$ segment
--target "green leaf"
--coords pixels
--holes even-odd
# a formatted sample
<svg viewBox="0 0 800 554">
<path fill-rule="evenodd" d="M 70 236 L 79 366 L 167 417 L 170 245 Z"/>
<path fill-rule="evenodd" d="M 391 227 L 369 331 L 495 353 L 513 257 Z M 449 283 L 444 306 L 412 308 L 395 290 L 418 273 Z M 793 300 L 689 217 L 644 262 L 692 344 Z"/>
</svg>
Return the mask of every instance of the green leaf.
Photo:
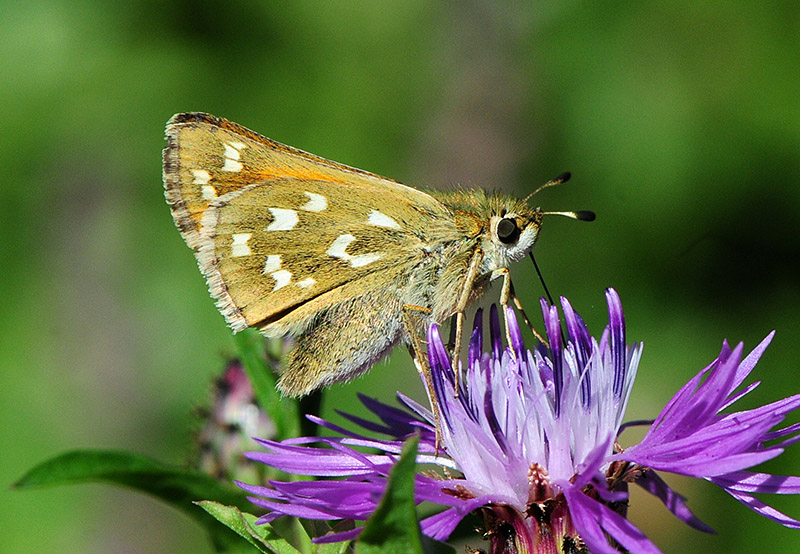
<svg viewBox="0 0 800 554">
<path fill-rule="evenodd" d="M 300 436 L 300 416 L 297 400 L 281 396 L 276 387 L 275 371 L 267 362 L 264 337 L 254 329 L 248 329 L 234 335 L 234 339 L 240 358 L 257 397 L 259 404 L 275 424 L 277 440 Z"/>
<path fill-rule="evenodd" d="M 309 552 L 313 554 L 344 554 L 349 546 L 350 541 L 316 544 L 312 542 L 302 525 L 293 525 L 294 537 L 301 545 L 301 550 L 297 549 L 280 535 L 275 528 L 268 524 L 256 525 L 257 516 L 244 512 L 233 506 L 226 506 L 213 502 L 198 502 L 197 504 L 218 520 L 244 538 L 261 552 L 269 554 L 299 554 L 303 552 Z"/>
<path fill-rule="evenodd" d="M 14 484 L 15 488 L 23 490 L 57 485 L 100 482 L 124 486 L 149 494 L 182 511 L 202 525 L 208 532 L 212 541 L 219 551 L 234 549 L 240 540 L 195 506 L 192 502 L 203 499 L 213 499 L 222 503 L 246 508 L 250 505 L 243 491 L 220 482 L 207 475 L 191 469 L 165 464 L 144 456 L 121 451 L 99 450 L 77 450 L 62 454 L 40 464 L 29 471 Z"/>
<path fill-rule="evenodd" d="M 216 502 L 203 501 L 196 503 L 212 516 L 235 532 L 264 554 L 300 554 L 300 552 L 277 534 L 270 524 L 256 525 L 257 516 L 244 512 L 234 506 L 226 506 Z"/>
<path fill-rule="evenodd" d="M 314 544 L 315 550 L 315 554 L 343 554 L 347 551 L 350 541 L 342 541 L 344 542 L 330 543 L 326 543 Z"/>
<path fill-rule="evenodd" d="M 386 491 L 378 507 L 367 523 L 356 545 L 356 554 L 384 554 L 388 553 L 407 554 L 422 554 L 423 550 L 419 525 L 416 517 L 414 497 L 415 461 L 419 437 L 415 436 L 408 440 L 404 446 L 400 458 L 391 471 Z"/>
<path fill-rule="evenodd" d="M 400 458 L 391 471 L 386 491 L 378 507 L 367 523 L 356 545 L 356 554 L 432 554 L 455 554 L 456 550 L 446 544 L 429 538 L 421 534 L 415 511 L 414 491 L 417 447 L 420 438 L 416 436 L 409 439 L 404 445 Z"/>
<path fill-rule="evenodd" d="M 350 541 L 345 541 L 343 542 L 326 542 L 318 544 L 313 544 L 314 550 L 314 554 L 343 554 L 347 551 L 347 547 L 350 546 Z"/>
</svg>

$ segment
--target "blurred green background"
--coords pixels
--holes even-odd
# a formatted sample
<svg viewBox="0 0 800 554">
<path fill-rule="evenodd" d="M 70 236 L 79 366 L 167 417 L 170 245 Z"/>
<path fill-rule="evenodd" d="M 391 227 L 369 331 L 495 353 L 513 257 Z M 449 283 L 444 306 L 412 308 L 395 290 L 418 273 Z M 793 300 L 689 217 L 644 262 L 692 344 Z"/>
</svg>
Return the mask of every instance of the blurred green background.
<svg viewBox="0 0 800 554">
<path fill-rule="evenodd" d="M 595 209 L 599 218 L 591 225 L 549 218 L 535 250 L 551 291 L 568 296 L 597 333 L 606 320 L 603 288 L 616 286 L 627 310 L 629 339 L 647 343 L 628 419 L 652 417 L 683 382 L 715 357 L 724 338 L 753 347 L 773 327 L 779 332 L 756 372 L 764 382 L 751 401 L 762 403 L 800 390 L 800 262 L 800 3 L 755 2 L 382 2 L 40 1 L 4 3 L 0 20 L 0 164 L 3 174 L 0 340 L 0 526 L 5 552 L 211 552 L 200 529 L 180 513 L 132 492 L 93 484 L 21 493 L 7 488 L 32 465 L 74 447 L 115 447 L 181 464 L 191 446 L 192 408 L 205 402 L 211 380 L 233 349 L 229 331 L 213 306 L 192 255 L 175 229 L 163 198 L 160 164 L 164 124 L 175 112 L 201 110 L 224 116 L 287 144 L 418 186 L 477 186 L 523 194 L 567 169 L 574 173 L 570 184 L 543 192 L 535 201 L 546 209 Z M 797 552 L 800 533 L 761 519 L 709 484 L 670 478 L 700 517 L 720 532 L 710 537 L 689 529 L 640 493 L 632 497 L 631 518 L 666 552 Z M 325 415 L 338 405 L 352 410 L 357 390 L 387 399 L 417 379 L 405 352 L 367 377 L 330 390 Z M 512 270 L 524 303 L 534 312 L 541 288 L 527 262 Z M 800 446 L 765 467 L 776 473 L 800 473 Z M 769 498 L 779 508 L 800 518 L 800 498 Z"/>
</svg>

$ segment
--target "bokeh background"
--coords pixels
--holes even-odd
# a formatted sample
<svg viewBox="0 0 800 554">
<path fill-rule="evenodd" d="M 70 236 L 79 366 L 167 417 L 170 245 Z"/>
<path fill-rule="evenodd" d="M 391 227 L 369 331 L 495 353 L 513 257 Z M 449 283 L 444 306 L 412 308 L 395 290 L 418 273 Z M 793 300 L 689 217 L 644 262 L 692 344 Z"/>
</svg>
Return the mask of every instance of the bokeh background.
<svg viewBox="0 0 800 554">
<path fill-rule="evenodd" d="M 522 195 L 567 169 L 574 173 L 570 184 L 543 192 L 535 201 L 546 209 L 595 209 L 599 219 L 590 225 L 551 217 L 542 232 L 536 255 L 552 291 L 567 296 L 598 333 L 606 319 L 603 288 L 616 286 L 627 310 L 629 338 L 647 343 L 629 418 L 651 418 L 681 384 L 715 357 L 724 338 L 753 347 L 771 328 L 779 331 L 756 372 L 765 384 L 751 396 L 760 403 L 800 391 L 800 222 L 800 4 L 794 1 L 513 2 L 217 2 L 204 0 L 111 2 L 36 0 L 3 4 L 0 20 L 0 231 L 0 530 L 0 552 L 211 552 L 201 531 L 185 516 L 137 493 L 95 484 L 18 493 L 8 487 L 31 466 L 72 447 L 110 447 L 131 450 L 180 464 L 191 447 L 192 409 L 206 401 L 210 381 L 233 350 L 231 338 L 163 201 L 160 166 L 164 122 L 177 111 L 201 110 L 224 116 L 287 144 L 418 186 L 479 186 Z M 689 529 L 640 493 L 632 497 L 631 517 L 666 552 L 797 552 L 800 534 L 761 519 L 710 485 L 673 478 L 668 481 L 690 498 L 690 507 L 720 533 L 710 537 Z M 338 406 L 353 409 L 357 390 L 386 399 L 416 380 L 406 353 L 400 352 L 365 378 L 330 390 L 324 414 Z M 512 269 L 524 303 L 534 312 L 541 290 L 529 263 Z M 800 473 L 800 446 L 765 467 L 776 473 Z M 776 506 L 800 518 L 800 499 L 769 498 Z"/>
</svg>

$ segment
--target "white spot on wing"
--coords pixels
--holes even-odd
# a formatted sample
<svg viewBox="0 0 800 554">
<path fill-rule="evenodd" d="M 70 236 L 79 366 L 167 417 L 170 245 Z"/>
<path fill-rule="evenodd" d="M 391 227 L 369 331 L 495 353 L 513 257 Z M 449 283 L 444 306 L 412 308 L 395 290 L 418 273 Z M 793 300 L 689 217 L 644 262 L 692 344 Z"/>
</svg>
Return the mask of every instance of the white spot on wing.
<svg viewBox="0 0 800 554">
<path fill-rule="evenodd" d="M 192 169 L 191 172 L 194 177 L 193 184 L 201 185 L 205 185 L 209 182 L 211 178 L 210 174 L 207 170 L 201 169 Z"/>
<path fill-rule="evenodd" d="M 348 261 L 353 268 L 362 267 L 374 262 L 381 258 L 384 255 L 380 253 L 372 253 L 353 255 L 346 252 L 347 246 L 356 239 L 354 236 L 349 234 L 343 234 L 336 238 L 326 252 L 330 256 Z"/>
<path fill-rule="evenodd" d="M 284 270 L 279 270 L 270 274 L 275 279 L 276 283 L 273 289 L 273 292 L 289 284 L 291 280 L 292 275 L 290 271 Z"/>
<path fill-rule="evenodd" d="M 309 197 L 309 201 L 300 208 L 303 210 L 313 212 L 319 212 L 325 210 L 327 207 L 327 202 L 326 198 L 322 195 L 314 193 L 308 192 L 304 193 Z"/>
<path fill-rule="evenodd" d="M 353 268 L 362 267 L 372 263 L 376 261 L 382 257 L 382 254 L 378 253 L 369 253 L 367 254 L 362 254 L 349 257 L 350 264 Z"/>
<path fill-rule="evenodd" d="M 226 158 L 223 166 L 222 171 L 234 172 L 238 172 L 242 170 L 243 165 L 239 162 L 230 158 Z"/>
<path fill-rule="evenodd" d="M 222 169 L 223 171 L 236 172 L 240 171 L 243 166 L 238 160 L 240 159 L 240 150 L 246 146 L 244 143 L 234 141 L 223 144 L 225 151 L 225 160 Z"/>
<path fill-rule="evenodd" d="M 377 210 L 372 210 L 369 215 L 367 220 L 368 224 L 381 227 L 396 229 L 400 229 L 400 225 L 391 217 Z"/>
<path fill-rule="evenodd" d="M 265 231 L 286 231 L 294 228 L 298 221 L 297 213 L 293 210 L 289 209 L 273 208 L 268 208 L 274 219 L 267 227 Z"/>
<path fill-rule="evenodd" d="M 238 233 L 232 235 L 232 240 L 231 255 L 234 257 L 248 256 L 252 254 L 251 250 L 247 243 L 251 237 L 251 233 Z"/>
<path fill-rule="evenodd" d="M 233 143 L 224 143 L 225 153 L 225 157 L 232 160 L 240 160 L 240 154 L 239 149 L 235 148 Z M 240 144 L 242 143 L 237 143 Z"/>
<path fill-rule="evenodd" d="M 343 234 L 336 238 L 325 253 L 333 257 L 347 260 L 352 256 L 348 254 L 345 251 L 348 245 L 355 240 L 355 236 L 348 234 Z"/>
<path fill-rule="evenodd" d="M 315 285 L 316 284 L 316 280 L 312 278 L 307 278 L 295 284 L 301 288 L 309 288 Z"/>
<path fill-rule="evenodd" d="M 203 185 L 201 190 L 203 199 L 210 201 L 215 200 L 217 197 L 216 189 L 211 185 Z"/>
<path fill-rule="evenodd" d="M 281 266 L 281 255 L 268 255 L 263 269 L 261 273 L 267 274 L 275 272 L 279 270 Z"/>
</svg>

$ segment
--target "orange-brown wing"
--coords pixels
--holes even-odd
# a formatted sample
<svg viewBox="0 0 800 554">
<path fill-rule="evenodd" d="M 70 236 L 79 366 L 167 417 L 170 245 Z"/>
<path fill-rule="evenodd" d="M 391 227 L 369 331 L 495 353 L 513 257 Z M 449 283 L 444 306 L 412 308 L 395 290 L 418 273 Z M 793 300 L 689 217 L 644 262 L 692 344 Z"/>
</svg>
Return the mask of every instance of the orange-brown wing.
<svg viewBox="0 0 800 554">
<path fill-rule="evenodd" d="M 165 129 L 168 143 L 164 153 L 164 178 L 167 197 L 174 219 L 188 245 L 194 249 L 200 266 L 219 308 L 234 331 L 255 325 L 264 328 L 297 311 L 307 318 L 315 311 L 358 295 L 366 287 L 370 290 L 386 286 L 422 255 L 432 226 L 446 227 L 453 216 L 439 201 L 417 189 L 277 143 L 227 120 L 200 113 L 174 115 Z"/>
</svg>

